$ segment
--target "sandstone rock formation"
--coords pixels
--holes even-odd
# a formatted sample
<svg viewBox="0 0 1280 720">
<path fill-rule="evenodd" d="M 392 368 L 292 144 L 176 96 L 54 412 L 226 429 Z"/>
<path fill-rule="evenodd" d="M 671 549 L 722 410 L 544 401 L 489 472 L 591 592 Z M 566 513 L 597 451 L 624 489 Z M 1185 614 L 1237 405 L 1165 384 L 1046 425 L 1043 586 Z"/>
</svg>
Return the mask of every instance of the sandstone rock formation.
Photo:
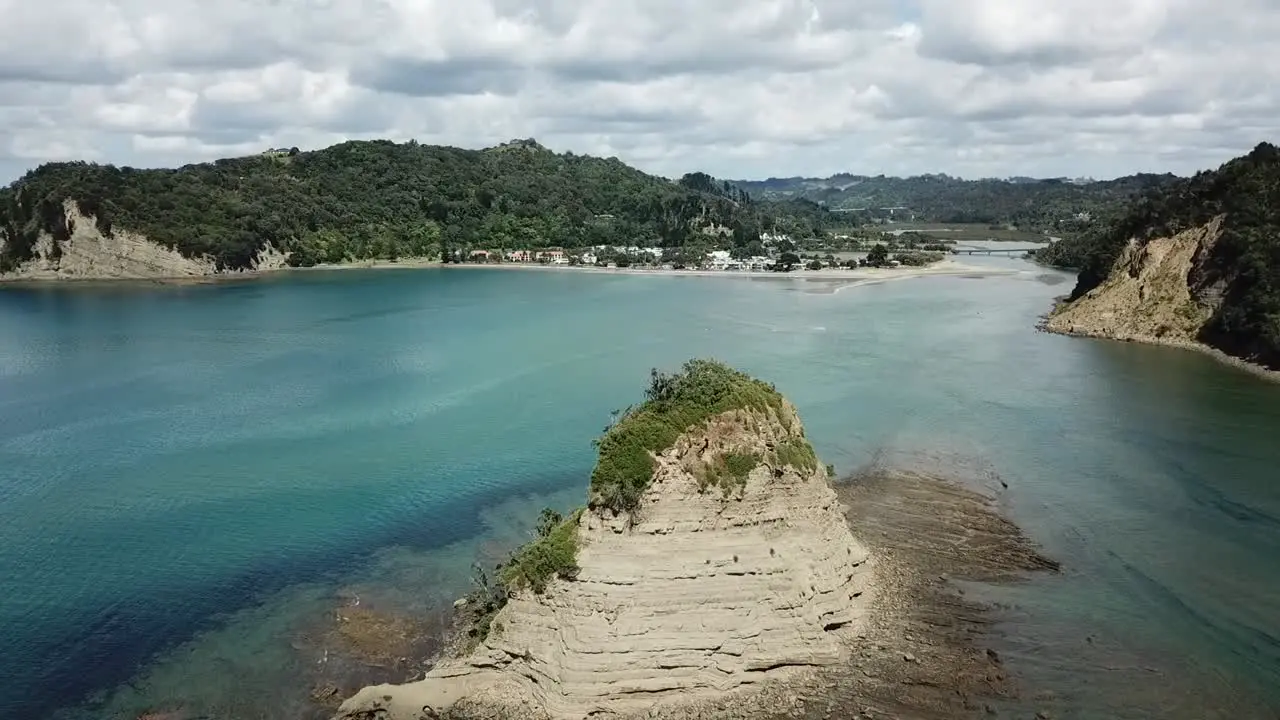
<svg viewBox="0 0 1280 720">
<path fill-rule="evenodd" d="M 673 713 L 734 691 L 746 695 L 769 684 L 802 682 L 808 671 L 846 661 L 850 643 L 866 621 L 871 601 L 871 557 L 851 533 L 826 473 L 809 453 L 807 462 L 784 463 L 778 448 L 808 446 L 793 407 L 782 400 L 780 410 L 736 409 L 721 413 L 680 436 L 673 446 L 656 455 L 656 470 L 636 513 L 614 515 L 610 510 L 588 510 L 577 523 L 579 571 L 573 579 L 554 579 L 542 595 L 524 588 L 494 617 L 488 637 L 470 655 L 441 663 L 423 680 L 405 685 L 368 687 L 342 705 L 339 717 L 410 720 L 452 710 L 466 717 L 541 718 L 631 717 L 662 707 Z M 706 483 L 706 469 L 730 453 L 761 458 L 742 483 L 726 489 Z"/>
<path fill-rule="evenodd" d="M 107 235 L 99 231 L 95 217 L 84 215 L 74 201 L 68 200 L 62 203 L 70 238 L 59 241 L 47 233 L 42 233 L 35 245 L 33 258 L 23 263 L 14 272 L 0 275 L 3 279 L 173 279 L 211 276 L 221 274 L 213 260 L 208 258 L 188 258 L 174 250 L 149 241 L 144 235 L 117 228 Z M 252 266 L 253 271 L 264 271 L 284 268 L 288 255 L 266 244 L 259 252 Z"/>
<path fill-rule="evenodd" d="M 1045 329 L 1061 333 L 1178 345 L 1195 343 L 1202 329 L 1220 302 L 1220 288 L 1198 286 L 1194 278 L 1220 235 L 1222 217 L 1171 237 L 1157 238 L 1142 244 L 1132 240 L 1115 263 L 1107 280 L 1081 297 L 1059 308 L 1045 322 Z"/>
</svg>

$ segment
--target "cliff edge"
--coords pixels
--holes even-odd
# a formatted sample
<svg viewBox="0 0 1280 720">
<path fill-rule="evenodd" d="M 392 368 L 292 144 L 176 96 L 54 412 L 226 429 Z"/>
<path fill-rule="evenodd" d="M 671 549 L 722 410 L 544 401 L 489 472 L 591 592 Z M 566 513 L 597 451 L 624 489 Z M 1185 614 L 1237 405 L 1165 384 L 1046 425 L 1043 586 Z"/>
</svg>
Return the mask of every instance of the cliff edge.
<svg viewBox="0 0 1280 720">
<path fill-rule="evenodd" d="M 1080 271 L 1071 297 L 1051 314 L 1043 326 L 1050 331 L 1211 349 L 1254 366 L 1280 371 L 1280 149 L 1263 142 L 1247 155 L 1228 162 L 1216 169 L 1161 187 L 1131 201 L 1112 221 L 1102 222 L 1069 242 L 1070 248 L 1055 247 L 1055 256 L 1073 258 Z"/>
<path fill-rule="evenodd" d="M 1171 236 L 1152 239 L 1144 243 L 1131 239 L 1121 252 L 1108 276 L 1101 284 L 1060 307 L 1045 320 L 1046 329 L 1056 332 L 1126 340 L 1193 346 L 1221 303 L 1221 288 L 1194 288 L 1190 279 L 1203 272 L 1205 263 L 1221 234 L 1222 220 L 1220 216 L 1204 225 Z"/>
<path fill-rule="evenodd" d="M 440 716 L 523 718 L 631 717 L 664 708 L 675 714 L 695 715 L 700 702 L 722 699 L 728 693 L 750 694 L 775 682 L 800 683 L 808 671 L 843 662 L 872 605 L 871 557 L 851 533 L 825 469 L 819 465 L 793 407 L 770 387 L 715 362 L 691 361 L 680 374 L 655 374 L 646 403 L 629 411 L 602 437 L 590 504 L 515 553 L 503 571 L 505 603 L 487 622 L 487 634 L 469 654 L 440 663 L 420 682 L 366 688 L 342 705 L 339 718 L 405 720 Z M 567 548 L 574 552 L 573 563 L 548 559 Z"/>
<path fill-rule="evenodd" d="M 171 279 L 203 277 L 225 274 L 216 261 L 208 256 L 186 257 L 176 250 L 151 241 L 142 234 L 120 229 L 103 228 L 94 216 L 85 214 L 74 200 L 65 200 L 52 221 L 53 231 L 39 229 L 24 259 L 6 268 L 0 265 L 0 280 L 125 279 Z M 285 268 L 288 256 L 268 244 L 258 249 L 248 269 L 255 272 Z M 4 255 L 10 243 L 16 242 L 8 230 L 0 227 L 0 255 Z"/>
</svg>

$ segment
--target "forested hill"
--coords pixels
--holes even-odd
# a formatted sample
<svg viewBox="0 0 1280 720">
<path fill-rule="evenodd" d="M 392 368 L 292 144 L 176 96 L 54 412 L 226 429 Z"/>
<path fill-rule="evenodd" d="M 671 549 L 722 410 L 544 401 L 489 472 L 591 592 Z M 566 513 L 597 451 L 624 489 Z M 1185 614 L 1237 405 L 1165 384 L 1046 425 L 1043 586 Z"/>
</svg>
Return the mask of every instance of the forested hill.
<svg viewBox="0 0 1280 720">
<path fill-rule="evenodd" d="M 942 175 L 926 175 L 907 178 L 839 174 L 826 178 L 772 178 L 761 181 L 732 181 L 752 196 L 764 200 L 805 198 L 834 210 L 853 211 L 872 216 L 888 216 L 892 207 L 896 217 L 913 216 L 917 221 L 955 223 L 1013 224 L 1024 229 L 1066 233 L 1088 225 L 1092 216 L 1136 193 L 1167 184 L 1176 179 L 1173 175 L 1136 175 L 1108 181 L 1039 180 L 1026 178 L 969 180 Z"/>
<path fill-rule="evenodd" d="M 1185 231 L 1216 227 L 1217 233 L 1208 232 L 1189 249 L 1189 268 L 1181 268 L 1175 279 L 1192 300 L 1184 315 L 1204 317 L 1194 329 L 1195 339 L 1234 355 L 1275 368 L 1280 368 L 1280 149 L 1265 142 L 1246 155 L 1217 168 L 1148 192 L 1127 204 L 1111 218 L 1069 242 L 1058 243 L 1046 252 L 1048 261 L 1066 258 L 1081 270 L 1071 297 L 1073 303 L 1100 286 L 1116 285 L 1125 275 L 1138 279 L 1142 272 L 1155 272 L 1159 257 L 1143 251 L 1157 239 L 1193 236 Z"/>
<path fill-rule="evenodd" d="M 706 240 L 708 228 L 728 229 L 740 244 L 756 237 L 759 228 L 798 218 L 812 226 L 821 209 L 809 203 L 753 203 L 749 197 L 697 173 L 677 183 L 644 173 L 617 160 L 551 152 L 530 139 L 481 150 L 376 141 L 352 141 L 314 152 L 277 151 L 173 169 L 142 170 L 79 162 L 43 165 L 0 192 L 0 273 L 30 258 L 41 232 L 63 240 L 69 235 L 62 203 L 70 199 L 107 234 L 116 228 L 137 232 L 188 257 L 211 256 L 222 269 L 246 268 L 266 242 L 291 253 L 290 264 L 434 255 L 443 248 L 581 246 L 596 244 L 660 244 L 673 247 Z"/>
</svg>

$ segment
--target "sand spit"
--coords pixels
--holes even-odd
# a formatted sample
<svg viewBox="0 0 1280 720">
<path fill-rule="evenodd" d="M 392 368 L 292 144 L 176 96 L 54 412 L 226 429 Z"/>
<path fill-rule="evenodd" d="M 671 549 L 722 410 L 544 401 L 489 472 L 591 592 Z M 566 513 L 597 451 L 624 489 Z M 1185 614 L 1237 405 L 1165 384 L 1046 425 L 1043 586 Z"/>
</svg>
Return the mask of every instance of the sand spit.
<svg viewBox="0 0 1280 720">
<path fill-rule="evenodd" d="M 443 265 L 449 269 L 491 269 L 660 276 L 685 277 L 745 278 L 764 280 L 812 280 L 857 282 L 864 281 L 879 282 L 929 276 L 994 276 L 1017 274 L 1018 270 L 969 265 L 952 260 L 945 260 L 925 267 L 912 267 L 804 270 L 800 269 L 787 272 L 736 270 L 692 270 L 582 267 L 513 263 Z"/>
</svg>

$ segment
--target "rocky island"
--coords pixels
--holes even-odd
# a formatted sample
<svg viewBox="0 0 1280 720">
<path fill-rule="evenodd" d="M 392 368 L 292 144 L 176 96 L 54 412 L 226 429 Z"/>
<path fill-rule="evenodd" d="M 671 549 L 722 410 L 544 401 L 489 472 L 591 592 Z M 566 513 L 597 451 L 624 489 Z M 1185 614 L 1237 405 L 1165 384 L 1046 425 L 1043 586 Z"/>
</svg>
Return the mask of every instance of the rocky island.
<svg viewBox="0 0 1280 720">
<path fill-rule="evenodd" d="M 938 528 L 937 547 L 951 560 L 965 556 L 970 539 L 990 554 L 978 575 L 989 578 L 991 568 L 1035 569 L 1053 566 L 1028 549 L 1013 526 L 998 520 L 975 522 L 983 503 L 919 478 L 881 476 L 850 488 L 864 515 L 850 514 L 808 441 L 795 408 L 772 387 L 715 361 L 693 360 L 672 376 L 654 371 L 644 402 L 623 412 L 601 439 L 587 505 L 563 517 L 545 510 L 535 538 L 498 567 L 497 579 L 458 603 L 462 628 L 454 652 L 414 683 L 366 687 L 340 706 L 342 720 L 415 720 L 435 718 L 765 717 L 782 706 L 799 718 L 803 697 L 833 697 L 833 688 L 844 687 L 846 701 L 946 707 L 946 717 L 977 708 L 955 678 L 971 677 L 989 691 L 1005 682 L 995 655 L 936 637 L 936 573 L 957 570 L 954 562 L 928 567 L 928 581 L 907 570 L 907 563 L 926 567 L 911 550 L 930 543 L 921 525 Z M 862 544 L 849 527 L 852 519 L 864 524 L 877 547 Z M 935 612 L 908 633 L 913 607 Z M 906 503 L 912 521 L 887 531 Z M 924 698 L 902 694 L 940 686 L 948 690 Z M 892 588 L 892 597 L 880 597 L 881 579 Z M 948 522 L 932 516 L 937 508 L 947 508 Z M 834 702 L 815 716 L 829 718 Z M 889 561 L 882 568 L 878 546 Z"/>
<path fill-rule="evenodd" d="M 368 688 L 342 706 L 343 717 L 420 718 L 424 711 L 467 710 L 480 717 L 580 718 L 605 714 L 624 716 L 664 707 L 687 707 L 799 677 L 805 670 L 841 662 L 868 613 L 872 592 L 870 552 L 852 536 L 825 469 L 818 463 L 794 408 L 770 386 L 712 361 L 692 361 L 676 376 L 655 375 L 646 403 L 627 412 L 603 437 L 589 504 L 516 553 L 500 573 L 510 597 L 486 623 L 484 637 L 470 654 L 438 665 L 419 683 Z"/>
</svg>

